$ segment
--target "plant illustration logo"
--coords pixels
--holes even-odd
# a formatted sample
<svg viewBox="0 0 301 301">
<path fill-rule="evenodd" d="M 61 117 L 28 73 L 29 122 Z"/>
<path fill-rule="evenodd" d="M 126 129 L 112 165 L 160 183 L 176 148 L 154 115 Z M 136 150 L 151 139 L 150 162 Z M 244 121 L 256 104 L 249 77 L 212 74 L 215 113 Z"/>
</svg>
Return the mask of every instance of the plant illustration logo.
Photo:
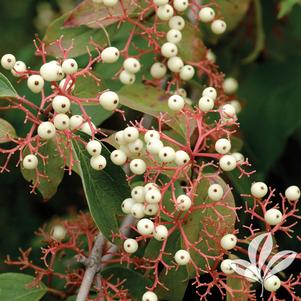
<svg viewBox="0 0 301 301">
<path fill-rule="evenodd" d="M 261 283 L 262 287 L 261 297 L 262 297 L 265 283 L 269 278 L 278 273 L 284 270 L 291 265 L 295 258 L 297 254 L 296 252 L 289 250 L 284 250 L 272 255 L 273 245 L 273 239 L 271 233 L 264 233 L 254 238 L 249 245 L 248 252 L 249 262 L 245 260 L 241 259 L 233 259 L 231 265 L 234 271 L 239 274 L 243 276 L 252 282 L 257 282 Z"/>
</svg>

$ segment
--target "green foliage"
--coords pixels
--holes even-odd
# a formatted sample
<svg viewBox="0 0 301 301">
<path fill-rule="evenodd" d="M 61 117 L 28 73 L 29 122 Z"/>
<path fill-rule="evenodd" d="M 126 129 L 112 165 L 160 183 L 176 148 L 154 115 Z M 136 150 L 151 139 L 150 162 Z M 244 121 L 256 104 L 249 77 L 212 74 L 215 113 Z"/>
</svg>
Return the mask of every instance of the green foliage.
<svg viewBox="0 0 301 301">
<path fill-rule="evenodd" d="M 280 9 L 277 16 L 279 19 L 282 18 L 291 12 L 293 8 L 296 4 L 301 4 L 301 1 L 299 0 L 281 0 L 280 5 Z"/>
<path fill-rule="evenodd" d="M 16 91 L 8 79 L 1 73 L 0 74 L 0 98 L 11 97 L 15 98 L 18 95 Z"/>
<path fill-rule="evenodd" d="M 37 301 L 41 299 L 45 294 L 47 292 L 46 287 L 42 284 L 37 287 L 32 285 L 34 281 L 34 277 L 25 274 L 17 273 L 4 273 L 0 275 L 0 300 L 11 301 Z"/>
<path fill-rule="evenodd" d="M 7 137 L 16 137 L 16 132 L 14 128 L 10 123 L 5 120 L 1 118 L 0 119 L 0 145 L 1 143 L 5 143 L 11 140 Z"/>
</svg>

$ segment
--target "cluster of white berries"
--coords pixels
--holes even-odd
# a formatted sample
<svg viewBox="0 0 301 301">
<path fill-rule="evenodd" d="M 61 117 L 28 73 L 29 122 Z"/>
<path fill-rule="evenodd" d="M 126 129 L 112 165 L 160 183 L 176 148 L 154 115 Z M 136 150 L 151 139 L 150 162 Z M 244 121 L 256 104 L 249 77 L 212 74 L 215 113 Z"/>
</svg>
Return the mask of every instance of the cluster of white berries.
<svg viewBox="0 0 301 301">
<path fill-rule="evenodd" d="M 87 143 L 86 148 L 86 149 L 90 156 L 91 154 L 90 164 L 93 169 L 97 170 L 101 170 L 105 168 L 107 163 L 105 157 L 101 155 L 102 147 L 101 143 L 99 141 L 95 140 L 91 140 Z"/>
<path fill-rule="evenodd" d="M 128 58 L 124 60 L 123 66 L 124 70 L 120 72 L 119 78 L 122 84 L 129 85 L 134 84 L 135 80 L 136 79 L 135 74 L 140 71 L 141 67 L 141 65 L 138 59 L 134 58 L 130 57 L 132 58 Z"/>
<path fill-rule="evenodd" d="M 218 35 L 223 34 L 226 30 L 227 27 L 226 22 L 220 19 L 215 19 L 216 14 L 215 13 L 214 9 L 210 7 L 203 7 L 199 12 L 199 20 L 204 23 L 211 23 L 211 29 L 213 33 Z"/>
<path fill-rule="evenodd" d="M 174 0 L 172 1 L 172 5 L 169 4 L 169 0 L 153 0 L 154 4 L 157 5 L 156 15 L 160 20 L 167 21 L 171 19 L 174 15 L 175 11 L 179 12 L 183 12 L 188 8 L 189 4 L 189 0 Z"/>
</svg>

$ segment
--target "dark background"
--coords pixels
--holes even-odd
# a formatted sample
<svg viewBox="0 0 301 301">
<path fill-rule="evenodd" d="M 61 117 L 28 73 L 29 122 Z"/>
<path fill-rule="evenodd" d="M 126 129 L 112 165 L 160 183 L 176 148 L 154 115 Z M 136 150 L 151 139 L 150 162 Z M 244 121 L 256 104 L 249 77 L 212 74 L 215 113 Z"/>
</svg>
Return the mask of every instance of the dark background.
<svg viewBox="0 0 301 301">
<path fill-rule="evenodd" d="M 301 185 L 301 166 L 300 161 L 301 145 L 301 6 L 296 6 L 288 16 L 278 20 L 277 15 L 280 1 L 262 1 L 263 23 L 263 31 L 266 37 L 264 50 L 252 64 L 242 64 L 241 61 L 252 49 L 255 37 L 252 28 L 254 24 L 254 8 L 251 7 L 242 24 L 233 32 L 224 37 L 217 43 L 210 45 L 218 58 L 218 63 L 224 72 L 237 78 L 241 84 L 237 96 L 242 101 L 243 111 L 239 117 L 241 121 L 241 130 L 244 141 L 243 151 L 257 169 L 257 179 L 266 181 L 269 186 L 276 187 L 278 192 L 283 192 L 288 185 Z M 28 185 L 12 161 L 10 173 L 0 174 L 0 272 L 10 270 L 3 262 L 6 255 L 17 256 L 19 247 L 25 248 L 34 247 L 36 257 L 39 243 L 33 234 L 39 227 L 59 217 L 69 217 L 86 208 L 81 184 L 77 176 L 65 176 L 55 197 L 48 202 L 44 202 L 39 194 L 35 195 L 30 194 Z M 33 54 L 32 40 L 36 32 L 42 37 L 49 22 L 74 6 L 77 1 L 71 0 L 46 1 L 30 0 L 23 1 L 17 0 L 1 1 L 0 24 L 0 54 L 12 53 L 32 66 L 36 63 Z M 0 111 L 0 115 L 12 123 L 20 136 L 26 131 L 22 123 L 22 115 L 14 113 L 4 113 Z M 293 239 L 281 238 L 281 248 L 301 251 L 300 243 Z M 25 85 L 21 84 L 17 87 L 19 94 L 26 93 Z M 290 270 L 301 271 L 296 263 Z M 300 234 L 300 224 L 295 234 Z"/>
</svg>

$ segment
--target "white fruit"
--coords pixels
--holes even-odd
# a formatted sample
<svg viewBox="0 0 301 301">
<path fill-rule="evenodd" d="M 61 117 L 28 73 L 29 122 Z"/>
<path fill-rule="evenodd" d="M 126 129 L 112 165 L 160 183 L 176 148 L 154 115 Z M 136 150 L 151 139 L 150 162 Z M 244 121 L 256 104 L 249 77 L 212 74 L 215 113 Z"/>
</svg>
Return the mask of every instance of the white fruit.
<svg viewBox="0 0 301 301">
<path fill-rule="evenodd" d="M 231 149 L 231 143 L 228 139 L 222 138 L 220 139 L 218 139 L 215 144 L 215 150 L 220 154 L 227 154 Z"/>
<path fill-rule="evenodd" d="M 3 68 L 7 70 L 11 70 L 14 66 L 16 62 L 16 59 L 14 55 L 10 54 L 6 54 L 2 56 L 1 60 L 1 64 Z"/>
<path fill-rule="evenodd" d="M 28 77 L 27 81 L 27 85 L 30 90 L 34 93 L 40 93 L 42 90 L 44 86 L 44 79 L 39 75 L 32 75 Z"/>
<path fill-rule="evenodd" d="M 153 64 L 150 71 L 151 76 L 156 79 L 159 79 L 165 76 L 167 71 L 167 70 L 166 66 L 163 63 L 157 62 Z"/>
<path fill-rule="evenodd" d="M 223 273 L 228 274 L 233 274 L 235 272 L 233 268 L 234 263 L 233 262 L 231 259 L 226 259 L 221 262 L 220 267 Z"/>
<path fill-rule="evenodd" d="M 183 109 L 185 105 L 185 103 L 184 98 L 179 95 L 173 95 L 169 97 L 168 102 L 168 106 L 171 110 L 175 111 L 179 111 Z"/>
<path fill-rule="evenodd" d="M 123 247 L 125 251 L 125 252 L 130 254 L 135 253 L 138 249 L 138 244 L 136 240 L 131 238 L 124 240 L 124 242 Z"/>
<path fill-rule="evenodd" d="M 217 62 L 216 61 L 216 57 L 214 53 L 213 53 L 211 49 L 208 49 L 206 55 L 206 59 L 212 62 L 213 63 Z"/>
<path fill-rule="evenodd" d="M 169 58 L 170 58 L 177 55 L 178 51 L 178 49 L 176 45 L 173 43 L 168 42 L 164 43 L 161 47 L 161 53 L 164 57 Z"/>
<path fill-rule="evenodd" d="M 84 121 L 82 116 L 80 115 L 75 115 L 71 116 L 69 124 L 71 130 L 72 130 L 80 128 L 83 122 Z"/>
<path fill-rule="evenodd" d="M 186 10 L 188 8 L 189 4 L 189 0 L 173 0 L 173 6 L 178 12 L 182 12 Z"/>
<path fill-rule="evenodd" d="M 178 196 L 176 200 L 176 205 L 177 209 L 181 211 L 185 211 L 189 209 L 190 208 L 192 203 L 191 198 L 184 194 L 179 196 Z"/>
<path fill-rule="evenodd" d="M 145 193 L 151 190 L 160 190 L 158 185 L 154 183 L 147 183 L 144 187 Z"/>
<path fill-rule="evenodd" d="M 64 61 L 62 65 L 62 69 L 65 74 L 71 74 L 76 73 L 78 69 L 78 65 L 77 63 L 74 59 L 70 58 L 65 60 Z"/>
<path fill-rule="evenodd" d="M 96 126 L 91 122 L 90 123 L 88 122 L 84 122 L 80 128 L 81 131 L 91 136 L 92 134 L 92 129 L 96 130 Z"/>
<path fill-rule="evenodd" d="M 227 27 L 225 22 L 222 20 L 214 20 L 211 24 L 211 29 L 213 33 L 218 35 L 223 34 L 226 30 Z"/>
<path fill-rule="evenodd" d="M 228 77 L 227 79 L 226 77 L 223 83 L 223 89 L 226 94 L 231 95 L 229 94 L 233 94 L 237 91 L 238 87 L 238 83 L 236 79 L 231 77 Z"/>
<path fill-rule="evenodd" d="M 171 18 L 170 19 L 168 24 L 171 29 L 173 29 L 182 30 L 185 26 L 185 21 L 183 17 L 179 16 L 174 16 Z"/>
<path fill-rule="evenodd" d="M 24 169 L 31 170 L 36 169 L 38 165 L 38 159 L 36 155 L 30 154 L 24 157 L 22 162 Z"/>
<path fill-rule="evenodd" d="M 144 145 L 142 140 L 138 138 L 134 141 L 128 144 L 128 149 L 129 147 L 130 152 L 134 153 L 138 153 L 142 151 Z"/>
<path fill-rule="evenodd" d="M 166 21 L 168 21 L 174 14 L 174 10 L 172 6 L 168 4 L 164 4 L 166 5 L 159 6 L 156 12 L 157 17 L 161 20 Z"/>
<path fill-rule="evenodd" d="M 195 72 L 194 68 L 190 65 L 184 65 L 182 69 L 181 67 L 180 74 L 180 78 L 183 80 L 187 81 L 192 79 L 195 73 Z"/>
<path fill-rule="evenodd" d="M 116 4 L 117 6 L 117 4 L 119 0 L 103 0 L 103 4 L 107 7 L 114 7 Z"/>
<path fill-rule="evenodd" d="M 142 175 L 146 170 L 146 163 L 141 159 L 135 159 L 130 162 L 130 169 L 132 173 L 138 175 Z"/>
<path fill-rule="evenodd" d="M 52 101 L 52 106 L 55 111 L 55 112 L 60 113 L 67 113 L 70 109 L 70 105 L 71 105 L 70 101 L 67 97 L 60 95 L 58 95 L 54 97 Z"/>
<path fill-rule="evenodd" d="M 202 8 L 199 12 L 199 18 L 201 22 L 207 23 L 212 22 L 215 17 L 215 11 L 210 7 L 206 7 Z"/>
<path fill-rule="evenodd" d="M 268 188 L 266 184 L 262 182 L 256 182 L 252 184 L 251 189 L 251 193 L 254 197 L 259 198 L 263 198 L 268 192 Z"/>
<path fill-rule="evenodd" d="M 157 296 L 154 292 L 148 291 L 149 292 L 145 292 L 142 297 L 142 301 L 158 301 L 158 297 Z"/>
<path fill-rule="evenodd" d="M 123 150 L 119 149 L 118 149 L 116 150 L 115 150 L 111 153 L 110 158 L 112 162 L 116 165 L 121 166 L 119 165 L 123 165 L 125 164 L 127 160 L 127 156 L 125 152 Z"/>
<path fill-rule="evenodd" d="M 231 234 L 225 234 L 227 235 L 223 236 L 220 242 L 222 248 L 226 250 L 230 250 L 234 248 L 235 247 L 237 243 L 237 239 L 235 235 Z"/>
<path fill-rule="evenodd" d="M 278 209 L 273 208 L 268 210 L 267 210 L 264 216 L 264 218 L 267 224 L 274 226 L 282 222 L 283 215 L 282 214 Z"/>
<path fill-rule="evenodd" d="M 136 203 L 136 205 L 135 203 L 131 209 L 131 213 L 134 217 L 138 219 L 143 218 L 145 214 L 144 211 L 144 205 L 141 203 Z"/>
<path fill-rule="evenodd" d="M 144 219 L 139 220 L 137 224 L 137 228 L 138 232 L 142 235 L 149 235 L 153 233 L 154 229 L 154 224 L 151 220 L 147 218 L 142 218 Z"/>
<path fill-rule="evenodd" d="M 155 138 L 156 139 L 160 139 L 160 135 L 158 131 L 154 130 L 149 130 L 145 133 L 144 138 L 145 142 L 151 141 L 150 140 Z"/>
<path fill-rule="evenodd" d="M 279 278 L 275 275 L 271 275 L 273 276 L 268 276 L 264 281 L 264 287 L 267 291 L 272 292 L 276 291 L 280 288 L 281 284 L 281 282 Z"/>
<path fill-rule="evenodd" d="M 40 74 L 46 82 L 47 81 L 57 81 L 61 79 L 63 71 L 62 70 L 61 66 L 53 62 L 50 62 L 43 64 L 40 69 Z"/>
<path fill-rule="evenodd" d="M 185 265 L 189 262 L 191 258 L 189 252 L 185 250 L 178 250 L 175 254 L 174 258 L 177 264 L 180 265 Z"/>
<path fill-rule="evenodd" d="M 190 161 L 190 156 L 185 151 L 181 150 L 177 151 L 176 150 L 175 157 L 175 163 L 179 166 L 181 166 L 185 164 Z"/>
<path fill-rule="evenodd" d="M 218 201 L 222 199 L 224 192 L 222 186 L 218 184 L 213 184 L 209 186 L 208 191 L 208 196 L 211 200 L 216 201 Z"/>
<path fill-rule="evenodd" d="M 230 104 L 226 104 L 221 107 L 222 118 L 223 117 L 227 119 L 235 117 L 236 113 L 235 108 Z"/>
<path fill-rule="evenodd" d="M 235 169 L 237 165 L 236 159 L 231 155 L 225 155 L 221 157 L 219 161 L 220 168 L 225 171 L 231 171 Z"/>
<path fill-rule="evenodd" d="M 167 238 L 168 234 L 168 230 L 166 226 L 163 225 L 159 225 L 155 227 L 153 235 L 156 240 L 161 241 L 165 240 Z"/>
<path fill-rule="evenodd" d="M 216 100 L 217 96 L 217 92 L 215 88 L 213 87 L 208 87 L 204 89 L 202 93 L 202 96 L 206 96 L 212 98 L 214 100 Z"/>
<path fill-rule="evenodd" d="M 56 129 L 61 130 L 65 130 L 69 128 L 70 121 L 69 117 L 66 114 L 60 113 L 56 115 L 55 116 L 53 120 L 54 125 Z"/>
<path fill-rule="evenodd" d="M 117 144 L 118 143 L 119 145 L 123 145 L 128 143 L 125 140 L 124 136 L 124 132 L 125 131 L 121 130 L 117 132 L 116 132 L 114 136 L 114 138 Z"/>
<path fill-rule="evenodd" d="M 72 92 L 75 88 L 75 82 L 71 79 L 70 78 L 65 86 L 66 80 L 67 79 L 64 79 L 60 81 L 59 85 L 60 89 L 64 91 L 68 91 L 70 88 Z"/>
<path fill-rule="evenodd" d="M 180 57 L 176 56 L 172 56 L 174 57 L 169 58 L 167 62 L 167 66 L 169 70 L 175 73 L 179 73 L 183 67 L 184 66 L 184 62 L 183 61 Z"/>
<path fill-rule="evenodd" d="M 294 186 L 289 186 L 285 191 L 285 197 L 290 201 L 295 201 L 299 199 L 300 197 L 300 188 L 298 186 L 292 185 Z"/>
<path fill-rule="evenodd" d="M 16 76 L 14 77 L 19 77 L 23 76 L 23 75 L 26 71 L 27 69 L 26 64 L 22 61 L 17 61 L 14 65 L 12 69 L 11 70 L 12 75 Z"/>
<path fill-rule="evenodd" d="M 104 63 L 112 63 L 116 62 L 119 58 L 120 52 L 119 54 L 119 50 L 115 47 L 108 47 L 104 49 L 103 49 L 101 53 L 101 58 Z"/>
<path fill-rule="evenodd" d="M 43 139 L 48 140 L 46 139 L 50 139 L 54 137 L 56 133 L 56 130 L 54 124 L 48 121 L 44 122 L 42 122 L 38 127 L 37 131 L 39 136 Z"/>
<path fill-rule="evenodd" d="M 124 61 L 123 65 L 124 69 L 129 72 L 133 74 L 139 72 L 141 68 L 141 65 L 139 61 L 135 58 L 128 58 Z"/>
<path fill-rule="evenodd" d="M 129 198 L 125 199 L 122 203 L 121 208 L 123 212 L 123 213 L 128 214 L 132 213 L 131 212 L 132 207 L 134 206 L 135 202 L 132 198 Z"/>
<path fill-rule="evenodd" d="M 100 142 L 96 140 L 92 140 L 87 143 L 86 148 L 87 152 L 92 156 L 96 156 L 100 155 L 102 150 L 102 146 Z"/>
<path fill-rule="evenodd" d="M 231 104 L 234 108 L 237 115 L 238 114 L 240 113 L 242 108 L 240 103 L 239 101 L 234 99 L 235 100 L 231 100 L 230 102 L 230 106 Z"/>
<path fill-rule="evenodd" d="M 55 240 L 60 241 L 64 240 L 66 236 L 67 232 L 66 228 L 64 226 L 60 225 L 55 225 L 53 228 L 52 232 L 52 236 Z"/>
<path fill-rule="evenodd" d="M 231 154 L 236 160 L 237 163 L 242 164 L 245 160 L 244 156 L 240 153 L 239 152 L 235 152 Z"/>
<path fill-rule="evenodd" d="M 156 215 L 159 209 L 159 205 L 157 204 L 147 204 L 144 209 L 145 216 L 146 215 L 152 216 Z"/>
<path fill-rule="evenodd" d="M 134 200 L 135 202 L 144 203 L 145 199 L 145 191 L 143 186 L 138 186 L 134 187 L 131 191 L 131 196 Z"/>
<path fill-rule="evenodd" d="M 207 96 L 202 96 L 199 100 L 198 104 L 199 108 L 202 112 L 207 112 L 213 109 L 214 107 L 214 100 L 211 98 Z"/>
<path fill-rule="evenodd" d="M 153 190 L 148 190 L 145 194 L 145 201 L 150 204 L 155 204 L 159 203 L 162 197 L 161 193 L 160 191 L 156 189 L 151 189 Z"/>
<path fill-rule="evenodd" d="M 135 80 L 135 74 L 131 73 L 126 70 L 123 70 L 119 75 L 120 82 L 124 84 L 125 85 L 130 85 L 134 84 Z"/>
<path fill-rule="evenodd" d="M 166 37 L 167 41 L 172 43 L 176 44 L 180 42 L 182 38 L 182 34 L 179 30 L 175 29 L 171 29 L 167 32 Z"/>
<path fill-rule="evenodd" d="M 106 166 L 106 162 L 107 164 L 105 157 L 101 156 L 103 155 L 97 155 L 99 156 L 95 156 L 91 157 L 90 162 L 91 167 L 96 170 L 101 170 L 105 168 Z"/>
<path fill-rule="evenodd" d="M 159 151 L 159 157 L 162 162 L 167 163 L 173 162 L 175 159 L 175 153 L 174 149 L 168 146 L 164 147 Z"/>
<path fill-rule="evenodd" d="M 127 127 L 123 130 L 124 136 L 124 140 L 128 143 L 133 142 L 139 138 L 139 132 L 137 128 L 130 126 L 128 127 Z"/>
<path fill-rule="evenodd" d="M 164 146 L 161 140 L 157 139 L 152 139 L 147 142 L 146 147 L 147 150 L 150 154 L 157 155 Z"/>
</svg>

